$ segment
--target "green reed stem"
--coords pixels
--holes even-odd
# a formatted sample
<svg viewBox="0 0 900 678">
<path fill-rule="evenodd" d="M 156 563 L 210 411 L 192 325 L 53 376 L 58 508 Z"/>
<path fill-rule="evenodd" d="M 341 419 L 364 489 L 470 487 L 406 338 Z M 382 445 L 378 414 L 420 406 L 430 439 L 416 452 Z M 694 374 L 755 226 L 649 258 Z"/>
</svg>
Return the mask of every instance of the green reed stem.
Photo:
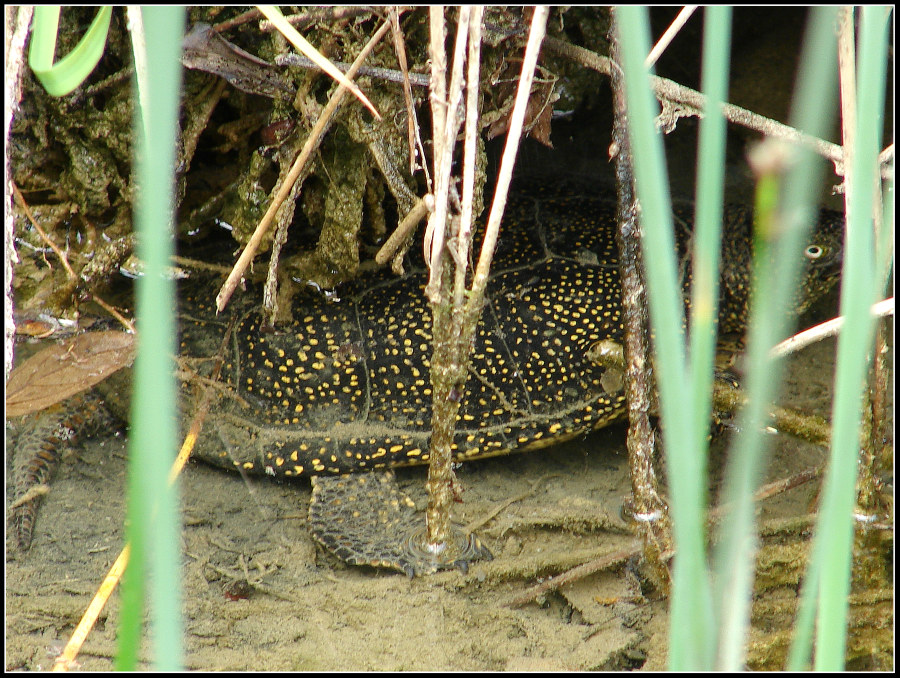
<svg viewBox="0 0 900 678">
<path fill-rule="evenodd" d="M 171 358 L 175 354 L 174 285 L 164 272 L 172 253 L 175 143 L 180 95 L 181 70 L 180 57 L 185 13 L 183 8 L 155 6 L 142 8 L 145 43 L 135 39 L 136 53 L 146 47 L 146 70 L 136 54 L 140 106 L 136 106 L 140 122 L 135 123 L 136 155 L 136 224 L 138 236 L 138 254 L 145 265 L 145 275 L 137 281 L 136 313 L 139 331 L 129 442 L 129 496 L 127 537 L 131 545 L 131 558 L 123 580 L 119 648 L 116 665 L 121 670 L 135 669 L 142 630 L 145 591 L 149 593 L 153 665 L 156 670 L 182 669 L 181 578 L 180 534 L 177 487 L 168 485 L 167 476 L 176 452 L 174 365 Z"/>
</svg>

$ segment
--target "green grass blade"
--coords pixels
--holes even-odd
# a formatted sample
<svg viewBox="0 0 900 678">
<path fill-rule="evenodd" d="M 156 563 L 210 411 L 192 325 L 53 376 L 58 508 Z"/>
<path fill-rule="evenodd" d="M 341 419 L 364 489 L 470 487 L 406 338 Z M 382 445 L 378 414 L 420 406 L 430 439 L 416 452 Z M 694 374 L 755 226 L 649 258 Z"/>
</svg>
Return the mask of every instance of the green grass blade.
<svg viewBox="0 0 900 678">
<path fill-rule="evenodd" d="M 833 410 L 832 452 L 822 495 L 822 508 L 803 589 L 788 665 L 792 670 L 801 670 L 809 665 L 814 618 L 818 616 L 816 666 L 843 667 L 846 644 L 847 593 L 849 589 L 849 566 L 852 544 L 852 517 L 859 433 L 860 364 L 864 366 L 871 343 L 871 322 L 866 311 L 868 294 L 875 295 L 885 284 L 885 271 L 892 266 L 892 247 L 883 251 L 880 261 L 873 257 L 870 216 L 875 197 L 871 195 L 884 101 L 886 34 L 883 29 L 888 15 L 884 7 L 875 9 L 886 12 L 879 23 L 869 14 L 861 29 L 857 107 L 857 150 L 848 172 L 853 185 L 845 252 L 841 302 L 841 314 L 850 313 L 839 341 Z M 886 188 L 885 222 L 890 233 L 893 219 L 893 181 Z"/>
<path fill-rule="evenodd" d="M 868 309 L 878 298 L 872 212 L 878 152 L 880 148 L 886 77 L 889 8 L 869 6 L 862 8 L 859 35 L 856 147 L 848 171 L 848 181 L 851 186 L 841 297 L 841 314 L 847 318 L 839 338 L 832 419 L 833 427 L 831 457 L 824 484 L 821 513 L 816 533 L 817 551 L 823 558 L 818 593 L 817 633 L 815 668 L 819 670 L 840 670 L 844 668 L 853 535 L 853 519 L 861 421 L 862 395 L 874 333 L 874 321 Z"/>
<path fill-rule="evenodd" d="M 697 173 L 697 188 L 694 233 L 693 274 L 691 308 L 690 358 L 693 395 L 695 399 L 692 406 L 695 430 L 704 431 L 710 421 L 717 310 L 719 294 L 719 266 L 724 184 L 726 123 L 720 109 L 721 102 L 726 101 L 729 70 L 729 52 L 731 36 L 731 7 L 720 6 L 705 8 L 702 82 L 707 104 L 700 125 Z M 698 483 L 705 488 L 706 465 L 698 470 Z M 706 436 L 701 436 L 701 445 L 706 448 Z"/>
<path fill-rule="evenodd" d="M 791 147 L 791 166 L 779 191 L 774 176 L 761 179 L 757 188 L 757 223 L 754 259 L 755 268 L 752 309 L 749 321 L 745 384 L 748 402 L 738 418 L 739 437 L 730 448 L 723 500 L 733 508 L 719 527 L 720 538 L 713 555 L 717 582 L 715 600 L 723 637 L 746 639 L 749 625 L 749 605 L 752 595 L 756 546 L 753 494 L 761 479 L 767 451 L 763 430 L 768 402 L 774 400 L 783 367 L 768 357 L 769 349 L 785 334 L 788 305 L 798 277 L 801 251 L 814 215 L 813 205 L 823 163 L 802 147 Z M 804 46 L 792 114 L 792 126 L 816 137 L 828 132 L 834 110 L 836 61 L 835 56 L 834 23 L 835 9 L 817 8 L 812 11 Z M 743 654 L 720 655 L 718 668 L 733 670 L 741 668 Z"/>
<path fill-rule="evenodd" d="M 650 48 L 648 15 L 645 7 L 624 6 L 616 9 L 618 13 L 628 112 L 629 133 L 634 161 L 636 187 L 642 208 L 643 245 L 654 339 L 655 366 L 657 371 L 667 466 L 670 470 L 670 501 L 674 538 L 678 554 L 674 562 L 670 625 L 669 666 L 675 670 L 708 668 L 714 646 L 713 621 L 710 606 L 709 581 L 706 559 L 702 491 L 695 473 L 682 471 L 697 468 L 698 432 L 692 428 L 691 397 L 685 397 L 684 386 L 689 382 L 685 351 L 683 303 L 676 271 L 674 236 L 662 140 L 655 127 L 654 119 L 658 106 L 651 93 L 643 61 Z"/>
<path fill-rule="evenodd" d="M 177 486 L 169 485 L 167 477 L 175 455 L 176 437 L 175 389 L 173 356 L 175 352 L 174 283 L 164 274 L 172 253 L 175 143 L 180 95 L 181 69 L 180 56 L 185 14 L 183 8 L 155 6 L 141 9 L 148 53 L 152 55 L 144 74 L 138 69 L 138 84 L 148 94 L 141 99 L 148 107 L 136 107 L 143 122 L 135 124 L 137 168 L 136 217 L 139 256 L 145 265 L 145 274 L 137 281 L 137 316 L 139 332 L 139 349 L 135 364 L 135 383 L 129 440 L 129 499 L 127 535 L 132 546 L 131 558 L 123 584 L 118 669 L 135 668 L 142 623 L 144 590 L 149 594 L 155 670 L 179 670 L 182 666 L 182 638 L 180 580 L 181 562 Z M 149 586 L 143 579 L 149 573 Z"/>
<path fill-rule="evenodd" d="M 51 96 L 61 97 L 68 94 L 80 85 L 92 72 L 104 53 L 112 11 L 112 7 L 101 7 L 88 30 L 72 51 L 58 62 L 54 63 L 56 47 L 60 6 L 43 6 L 39 5 L 35 7 L 29 56 L 29 65 L 37 78 Z"/>
</svg>

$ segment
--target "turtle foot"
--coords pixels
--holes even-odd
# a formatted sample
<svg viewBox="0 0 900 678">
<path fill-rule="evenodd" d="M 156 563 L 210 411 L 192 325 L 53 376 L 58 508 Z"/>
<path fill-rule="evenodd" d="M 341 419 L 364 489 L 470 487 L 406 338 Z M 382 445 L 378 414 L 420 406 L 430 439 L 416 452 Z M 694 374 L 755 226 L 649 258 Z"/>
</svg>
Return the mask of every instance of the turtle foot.
<svg viewBox="0 0 900 678">
<path fill-rule="evenodd" d="M 416 511 L 414 503 L 400 491 L 393 471 L 312 478 L 313 491 L 309 517 L 310 529 L 315 539 L 341 560 L 351 564 L 398 570 L 411 577 L 435 573 L 442 570 L 459 569 L 465 572 L 471 562 L 492 558 L 491 554 L 475 535 L 467 535 L 455 530 L 449 542 L 433 549 L 425 541 L 424 514 Z"/>
</svg>

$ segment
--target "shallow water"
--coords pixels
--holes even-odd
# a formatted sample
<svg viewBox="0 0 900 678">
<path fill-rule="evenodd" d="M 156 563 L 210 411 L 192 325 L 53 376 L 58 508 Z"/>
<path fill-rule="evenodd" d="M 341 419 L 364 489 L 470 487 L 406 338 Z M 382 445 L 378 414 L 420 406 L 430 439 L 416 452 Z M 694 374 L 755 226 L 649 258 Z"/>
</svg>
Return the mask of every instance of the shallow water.
<svg viewBox="0 0 900 678">
<path fill-rule="evenodd" d="M 455 506 L 454 520 L 464 524 L 487 515 L 511 497 L 527 495 L 503 509 L 478 532 L 496 556 L 494 561 L 473 566 L 467 574 L 452 572 L 411 580 L 399 574 L 347 567 L 320 551 L 306 530 L 309 483 L 279 483 L 262 477 L 249 480 L 200 464 L 189 464 L 182 478 L 185 642 L 187 668 L 213 670 L 345 670 L 662 669 L 666 666 L 667 603 L 645 590 L 630 567 L 599 573 L 517 609 L 503 604 L 566 562 L 577 562 L 631 547 L 635 543 L 618 516 L 629 487 L 623 427 L 616 426 L 550 449 L 465 464 L 459 470 L 463 502 Z M 88 443 L 63 465 L 41 509 L 32 550 L 7 562 L 7 669 L 48 669 L 122 546 L 125 482 L 125 441 L 121 436 Z M 791 365 L 784 403 L 827 414 L 834 343 L 830 341 L 807 349 Z M 111 669 L 119 607 L 115 595 L 77 660 L 83 670 Z M 821 463 L 823 451 L 785 436 L 773 436 L 774 450 L 768 480 L 781 478 Z M 765 501 L 759 518 L 767 523 L 806 514 L 816 495 L 816 481 Z M 397 475 L 412 496 L 423 497 L 424 469 L 405 469 Z M 770 653 L 773 620 L 766 616 L 752 638 Z M 239 579 L 251 582 L 249 597 L 232 600 L 223 590 Z M 780 587 L 768 592 L 783 603 L 787 589 Z"/>
</svg>

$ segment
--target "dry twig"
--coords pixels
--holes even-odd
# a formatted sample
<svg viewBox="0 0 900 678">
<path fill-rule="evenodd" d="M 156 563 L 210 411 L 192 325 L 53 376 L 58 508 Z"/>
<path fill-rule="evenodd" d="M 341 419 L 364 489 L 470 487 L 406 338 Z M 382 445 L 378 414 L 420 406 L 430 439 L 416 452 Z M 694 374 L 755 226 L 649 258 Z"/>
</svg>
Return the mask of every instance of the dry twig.
<svg viewBox="0 0 900 678">
<path fill-rule="evenodd" d="M 722 114 L 730 122 L 752 129 L 768 136 L 806 145 L 815 152 L 832 162 L 838 175 L 843 177 L 844 171 L 843 151 L 840 146 L 802 133 L 789 126 L 734 105 L 722 103 Z M 661 101 L 687 106 L 699 115 L 705 105 L 705 98 L 701 93 L 665 78 L 651 75 L 651 85 L 657 98 Z M 613 66 L 612 61 L 591 51 L 552 37 L 546 37 L 545 44 L 548 48 L 560 55 L 571 59 L 598 72 L 609 75 Z M 882 168 L 883 174 L 888 169 Z"/>
<path fill-rule="evenodd" d="M 259 5 L 259 9 L 278 29 L 291 44 L 313 61 L 331 77 L 353 93 L 370 111 L 377 119 L 381 119 L 380 113 L 363 93 L 355 83 L 334 67 L 332 63 L 325 57 L 287 22 L 277 6 Z"/>
<path fill-rule="evenodd" d="M 645 60 L 645 67 L 648 69 L 653 66 L 681 29 L 686 23 L 697 9 L 697 5 L 685 5 L 670 25 L 651 50 Z"/>
<path fill-rule="evenodd" d="M 430 76 L 416 73 L 410 73 L 406 70 L 398 70 L 379 67 L 362 66 L 358 71 L 357 75 L 403 84 L 408 83 L 417 87 L 427 88 L 430 83 Z M 275 57 L 275 64 L 279 66 L 291 66 L 315 70 L 322 70 L 316 63 L 304 56 L 295 54 L 285 54 Z M 351 65 L 344 62 L 332 61 L 333 65 L 339 70 L 345 73 L 350 69 Z M 405 62 L 405 54 L 401 65 Z"/>
<path fill-rule="evenodd" d="M 71 281 L 77 281 L 77 276 L 69 264 L 66 256 L 52 240 L 48 236 L 35 219 L 30 209 L 21 193 L 16 185 L 12 183 L 14 195 L 17 201 L 31 223 L 41 238 L 51 249 L 56 254 L 67 273 L 68 276 Z"/>
<path fill-rule="evenodd" d="M 429 263 L 430 275 L 425 294 L 433 304 L 438 298 L 448 215 L 448 203 L 451 178 L 452 157 L 459 123 L 457 114 L 463 79 L 462 75 L 470 7 L 463 7 L 460 11 L 449 91 L 446 91 L 446 63 L 442 55 L 444 47 L 439 39 L 443 33 L 443 9 L 431 8 L 432 36 L 431 52 L 432 56 L 432 99 L 435 187 L 435 208 L 429 220 L 424 240 L 426 259 Z"/>
<path fill-rule="evenodd" d="M 408 237 L 424 216 L 432 211 L 434 207 L 434 197 L 428 194 L 418 200 L 413 207 L 403 219 L 375 256 L 375 260 L 378 265 L 384 265 L 394 254 L 400 246 Z"/>
<path fill-rule="evenodd" d="M 374 8 L 366 6 L 338 6 L 336 7 L 324 7 L 310 10 L 306 12 L 285 17 L 288 23 L 296 28 L 304 28 L 319 22 L 335 22 L 366 15 L 374 14 Z M 262 20 L 260 24 L 260 30 L 264 32 L 270 32 L 278 30 L 269 20 Z"/>
<path fill-rule="evenodd" d="M 407 61 L 404 37 L 399 22 L 399 13 L 397 7 L 390 7 L 389 10 L 394 48 L 401 70 L 405 104 L 407 109 L 407 120 L 408 142 L 410 158 L 410 175 L 414 175 L 416 168 L 416 142 L 418 138 L 418 123 L 412 96 L 411 81 Z M 422 143 L 419 139 L 419 148 Z M 422 157 L 424 163 L 424 151 Z"/>
<path fill-rule="evenodd" d="M 774 358 L 782 357 L 798 351 L 807 346 L 828 337 L 837 335 L 844 322 L 844 317 L 842 316 L 825 322 L 795 335 L 781 342 L 771 349 L 770 356 Z M 894 298 L 891 297 L 873 305 L 870 310 L 872 315 L 878 317 L 885 317 L 894 313 Z"/>
<path fill-rule="evenodd" d="M 538 585 L 529 588 L 504 603 L 507 607 L 518 607 L 534 601 L 539 597 L 566 585 L 577 581 L 597 572 L 616 568 L 641 555 L 642 546 L 636 542 L 634 546 L 620 551 L 614 552 L 590 562 L 585 563 L 555 577 L 550 577 Z M 784 479 L 765 484 L 754 493 L 753 501 L 758 503 L 770 497 L 787 491 L 821 476 L 822 469 L 809 469 Z M 709 511 L 707 519 L 711 522 L 719 521 L 732 508 L 728 505 L 722 505 Z M 674 555 L 674 551 L 668 551 L 662 555 L 668 561 Z"/>
</svg>

